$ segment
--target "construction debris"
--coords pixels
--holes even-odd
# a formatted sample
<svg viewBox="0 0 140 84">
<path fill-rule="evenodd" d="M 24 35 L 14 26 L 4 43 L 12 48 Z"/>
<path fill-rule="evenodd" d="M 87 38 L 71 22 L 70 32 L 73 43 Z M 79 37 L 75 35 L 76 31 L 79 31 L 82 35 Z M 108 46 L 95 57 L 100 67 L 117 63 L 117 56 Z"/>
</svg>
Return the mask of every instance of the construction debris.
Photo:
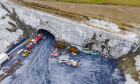
<svg viewBox="0 0 140 84">
<path fill-rule="evenodd" d="M 69 56 L 61 56 L 58 61 L 60 63 L 65 63 L 69 65 L 71 65 L 77 67 L 78 65 L 78 61 L 71 60 L 67 57 Z"/>
<path fill-rule="evenodd" d="M 15 63 L 21 64 L 19 65 L 22 66 L 24 65 L 21 63 L 21 59 L 18 59 Z"/>
<path fill-rule="evenodd" d="M 61 55 L 66 55 L 66 51 L 61 51 Z"/>
<path fill-rule="evenodd" d="M 25 49 L 22 49 L 18 51 L 17 54 L 19 54 Z"/>
</svg>

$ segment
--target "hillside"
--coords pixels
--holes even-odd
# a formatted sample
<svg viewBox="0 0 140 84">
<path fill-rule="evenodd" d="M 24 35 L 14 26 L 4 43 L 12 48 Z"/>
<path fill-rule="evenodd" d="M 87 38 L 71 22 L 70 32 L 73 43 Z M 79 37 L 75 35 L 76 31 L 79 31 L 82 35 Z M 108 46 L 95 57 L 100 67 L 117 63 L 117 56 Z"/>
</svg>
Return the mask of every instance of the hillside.
<svg viewBox="0 0 140 84">
<path fill-rule="evenodd" d="M 22 0 L 26 3 L 24 4 L 22 3 L 22 4 L 32 8 L 39 9 L 39 10 L 44 11 L 55 14 L 59 16 L 62 16 L 71 19 L 80 21 L 84 21 L 83 19 L 84 17 L 87 21 L 87 18 L 93 18 L 105 20 L 110 21 L 116 23 L 120 26 L 118 27 L 123 30 L 131 31 L 136 32 L 138 33 L 140 28 L 140 16 L 139 18 L 140 12 L 140 7 L 125 6 L 117 5 L 108 5 L 90 4 L 73 3 L 59 2 L 50 1 L 38 0 Z M 84 24 L 88 25 L 92 25 L 90 23 L 84 22 Z M 39 7 L 40 7 L 42 8 L 40 9 Z"/>
</svg>

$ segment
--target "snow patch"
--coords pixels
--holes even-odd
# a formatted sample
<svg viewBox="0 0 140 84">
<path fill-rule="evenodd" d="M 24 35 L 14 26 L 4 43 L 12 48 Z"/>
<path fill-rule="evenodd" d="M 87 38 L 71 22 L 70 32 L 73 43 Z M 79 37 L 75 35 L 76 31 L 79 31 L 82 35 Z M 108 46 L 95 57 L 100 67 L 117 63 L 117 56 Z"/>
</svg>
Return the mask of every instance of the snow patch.
<svg viewBox="0 0 140 84">
<path fill-rule="evenodd" d="M 140 55 L 138 55 L 133 59 L 135 59 L 136 63 L 135 61 L 136 69 L 138 72 L 140 69 Z"/>
<path fill-rule="evenodd" d="M 108 30 L 114 32 L 120 32 L 119 26 L 116 24 L 112 22 L 101 20 L 95 19 L 91 19 L 91 17 L 89 21 L 86 21 L 92 25 L 92 26 L 96 28 L 100 28 L 106 30 Z"/>
<path fill-rule="evenodd" d="M 126 80 L 125 84 L 140 84 L 138 82 L 133 79 L 132 79 L 130 74 L 125 74 Z"/>
<path fill-rule="evenodd" d="M 10 22 L 14 24 L 16 24 L 15 20 L 14 22 L 9 16 L 5 15 L 9 13 L 3 9 L 1 5 L 0 6 L 0 12 L 1 10 L 0 15 L 0 36 L 1 34 L 0 39 L 0 43 L 1 47 L 0 45 L 1 49 L 0 47 L 0 53 L 6 51 L 7 50 L 7 46 L 11 45 L 9 44 L 13 42 L 16 43 L 17 43 L 16 40 L 20 37 L 18 36 L 23 35 L 23 31 L 19 29 L 16 30 L 16 32 L 10 32 L 5 28 L 9 28 L 10 29 L 14 27 L 8 23 Z"/>
<path fill-rule="evenodd" d="M 6 77 L 3 81 L 2 79 L 1 84 L 10 84 L 12 80 L 12 76 L 10 76 Z"/>
<path fill-rule="evenodd" d="M 10 32 L 4 28 L 1 28 L 0 31 L 1 36 L 0 39 L 0 46 L 1 44 L 0 52 L 5 52 L 3 51 L 7 50 L 7 46 L 11 45 L 9 44 L 13 42 L 16 43 L 16 40 L 20 37 L 18 36 L 23 35 L 23 31 L 19 29 L 18 28 L 16 32 Z"/>
</svg>

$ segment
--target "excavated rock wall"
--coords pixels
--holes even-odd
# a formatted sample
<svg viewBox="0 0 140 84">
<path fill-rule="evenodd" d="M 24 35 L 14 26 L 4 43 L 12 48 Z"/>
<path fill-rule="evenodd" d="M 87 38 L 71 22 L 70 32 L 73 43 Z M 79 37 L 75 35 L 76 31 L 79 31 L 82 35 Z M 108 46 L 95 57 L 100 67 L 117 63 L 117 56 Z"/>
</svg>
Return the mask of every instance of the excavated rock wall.
<svg viewBox="0 0 140 84">
<path fill-rule="evenodd" d="M 87 26 L 83 24 L 59 17 L 48 14 L 47 14 L 33 10 L 23 7 L 15 5 L 14 4 L 9 2 L 5 2 L 2 0 L 1 3 L 5 5 L 11 12 L 14 7 L 16 13 L 20 20 L 21 20 L 28 25 L 30 25 L 38 30 L 40 29 L 44 29 L 48 31 L 54 35 L 56 39 L 61 40 L 66 40 L 66 42 L 81 46 L 82 46 L 87 49 L 92 51 L 97 52 L 115 57 L 120 57 L 120 56 L 129 54 L 136 51 L 137 46 L 139 43 L 137 38 L 133 38 L 129 39 L 127 35 L 123 35 L 109 32 L 101 29 L 88 26 Z"/>
</svg>

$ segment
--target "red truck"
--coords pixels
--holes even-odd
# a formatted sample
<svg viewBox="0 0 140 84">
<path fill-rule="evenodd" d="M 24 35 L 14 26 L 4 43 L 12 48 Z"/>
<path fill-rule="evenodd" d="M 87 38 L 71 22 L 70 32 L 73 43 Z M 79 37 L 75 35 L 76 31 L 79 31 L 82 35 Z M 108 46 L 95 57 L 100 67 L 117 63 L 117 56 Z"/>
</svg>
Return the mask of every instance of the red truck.
<svg viewBox="0 0 140 84">
<path fill-rule="evenodd" d="M 30 43 L 26 46 L 28 50 L 29 49 L 33 49 L 31 48 L 37 44 L 38 41 L 39 43 L 39 41 L 43 36 L 44 35 L 40 34 L 34 39 L 32 39 Z"/>
</svg>

